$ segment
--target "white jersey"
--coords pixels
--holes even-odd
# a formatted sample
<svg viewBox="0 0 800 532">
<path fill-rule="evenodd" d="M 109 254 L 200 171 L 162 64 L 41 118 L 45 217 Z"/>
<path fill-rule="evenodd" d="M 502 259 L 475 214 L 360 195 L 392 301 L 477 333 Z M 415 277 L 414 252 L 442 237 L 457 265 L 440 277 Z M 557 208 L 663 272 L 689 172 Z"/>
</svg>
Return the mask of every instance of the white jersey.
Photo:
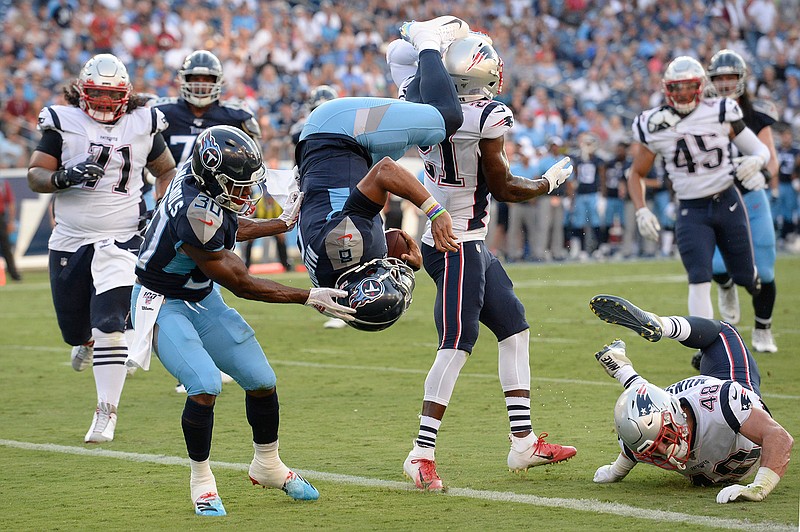
<svg viewBox="0 0 800 532">
<path fill-rule="evenodd" d="M 56 224 L 49 241 L 49 249 L 72 252 L 82 246 L 110 238 L 120 241 L 128 240 L 137 232 L 142 198 L 143 172 L 153 145 L 153 137 L 168 126 L 162 112 L 153 108 L 139 108 L 123 115 L 115 124 L 103 124 L 94 120 L 77 107 L 57 105 L 43 108 L 39 115 L 38 130 L 54 130 L 61 135 L 61 164 L 63 168 L 69 168 L 90 158 L 105 168 L 104 176 L 98 180 L 91 180 L 54 193 L 54 215 Z"/>
<path fill-rule="evenodd" d="M 419 149 L 425 168 L 425 187 L 431 194 L 449 213 L 453 221 L 453 232 L 461 242 L 485 239 L 490 218 L 490 204 L 491 198 L 488 187 L 480 168 L 480 155 L 479 140 L 484 139 L 495 139 L 504 135 L 514 125 L 513 115 L 510 109 L 498 101 L 484 99 L 462 104 L 464 120 L 462 126 L 455 134 L 438 145 Z M 433 246 L 434 242 L 431 232 L 431 225 L 429 221 L 422 239 L 424 243 Z"/>
<path fill-rule="evenodd" d="M 704 99 L 692 112 L 683 117 L 667 106 L 650 109 L 637 116 L 632 126 L 634 139 L 644 145 L 653 153 L 662 155 L 677 199 L 696 199 L 714 195 L 733 185 L 735 165 L 732 161 L 730 134 L 731 128 L 729 124 L 743 119 L 742 110 L 734 100 L 727 98 Z"/>
<path fill-rule="evenodd" d="M 761 456 L 761 447 L 739 434 L 740 427 L 749 417 L 754 408 L 763 409 L 760 397 L 754 392 L 731 380 L 724 381 L 713 377 L 698 376 L 685 379 L 667 387 L 666 391 L 677 397 L 684 406 L 688 405 L 694 414 L 695 426 L 689 459 L 684 470 L 679 472 L 688 477 L 697 485 L 708 485 L 714 483 L 736 482 L 753 472 Z"/>
</svg>

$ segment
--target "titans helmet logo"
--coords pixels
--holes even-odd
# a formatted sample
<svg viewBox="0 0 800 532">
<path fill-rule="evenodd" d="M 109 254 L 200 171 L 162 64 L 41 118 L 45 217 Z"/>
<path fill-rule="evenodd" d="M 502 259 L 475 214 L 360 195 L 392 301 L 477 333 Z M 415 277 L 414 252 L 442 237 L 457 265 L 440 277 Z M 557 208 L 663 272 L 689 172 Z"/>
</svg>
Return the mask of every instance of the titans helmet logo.
<svg viewBox="0 0 800 532">
<path fill-rule="evenodd" d="M 205 167 L 212 171 L 218 169 L 222 162 L 222 155 L 221 150 L 217 142 L 212 133 L 207 131 L 198 139 L 200 146 L 200 159 L 204 167 Z"/>
<path fill-rule="evenodd" d="M 383 284 L 374 278 L 366 278 L 361 281 L 350 294 L 349 299 L 349 306 L 352 308 L 356 308 L 361 307 L 378 299 L 384 292 Z"/>
</svg>

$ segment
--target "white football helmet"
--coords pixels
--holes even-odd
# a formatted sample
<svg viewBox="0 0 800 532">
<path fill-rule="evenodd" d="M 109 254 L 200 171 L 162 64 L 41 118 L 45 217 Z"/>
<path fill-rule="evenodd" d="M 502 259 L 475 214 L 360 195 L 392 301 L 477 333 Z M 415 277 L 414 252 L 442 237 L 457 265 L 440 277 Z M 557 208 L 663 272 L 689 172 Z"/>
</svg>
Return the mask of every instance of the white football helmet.
<svg viewBox="0 0 800 532">
<path fill-rule="evenodd" d="M 481 99 L 492 99 L 502 91 L 503 79 L 503 62 L 492 45 L 491 39 L 487 36 L 477 33 L 471 33 L 466 37 L 455 40 L 448 47 L 443 56 L 444 63 L 455 84 L 460 102 L 469 102 Z"/>
<path fill-rule="evenodd" d="M 118 58 L 111 54 L 98 54 L 87 61 L 80 72 L 76 87 L 80 97 L 80 108 L 88 115 L 95 120 L 102 123 L 111 123 L 118 119 L 126 112 L 132 89 L 128 73 L 126 67 Z"/>
<path fill-rule="evenodd" d="M 672 61 L 668 66 L 662 80 L 662 86 L 667 104 L 672 107 L 680 114 L 685 115 L 694 110 L 700 102 L 707 86 L 707 78 L 705 70 L 697 60 L 688 56 L 680 56 Z"/>
<path fill-rule="evenodd" d="M 196 50 L 187 56 L 178 74 L 178 79 L 180 86 L 180 94 L 182 98 L 192 105 L 199 107 L 206 107 L 219 100 L 224 82 L 222 65 L 219 59 L 212 53 L 206 50 Z M 204 81 L 194 81 L 189 77 L 195 75 L 211 76 L 216 77 L 215 81 L 208 82 Z"/>
<path fill-rule="evenodd" d="M 638 386 L 633 386 L 624 391 L 615 405 L 614 414 L 617 433 L 622 442 L 633 452 L 638 461 L 649 463 L 668 470 L 684 469 L 690 453 L 690 436 L 686 417 L 677 398 L 649 382 Z"/>
</svg>

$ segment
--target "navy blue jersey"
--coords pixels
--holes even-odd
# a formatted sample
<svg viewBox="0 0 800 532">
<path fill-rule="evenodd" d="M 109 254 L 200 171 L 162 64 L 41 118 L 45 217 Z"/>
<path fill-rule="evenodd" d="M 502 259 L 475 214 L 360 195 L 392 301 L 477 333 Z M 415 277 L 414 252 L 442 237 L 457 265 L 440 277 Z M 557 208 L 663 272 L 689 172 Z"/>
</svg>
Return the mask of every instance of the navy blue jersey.
<svg viewBox="0 0 800 532">
<path fill-rule="evenodd" d="M 589 194 L 598 192 L 600 185 L 600 177 L 599 170 L 605 164 L 597 155 L 592 155 L 587 158 L 578 155 L 572 159 L 575 169 L 577 184 L 576 194 Z"/>
<path fill-rule="evenodd" d="M 606 164 L 605 180 L 606 194 L 606 198 L 619 198 L 619 183 L 626 180 L 626 171 L 631 165 L 631 161 L 626 158 L 621 160 L 615 159 Z"/>
<path fill-rule="evenodd" d="M 779 181 L 782 183 L 790 183 L 798 172 L 797 162 L 800 157 L 800 148 L 793 146 L 786 148 L 779 146 L 776 149 L 778 158 L 779 168 L 778 172 L 779 176 Z"/>
<path fill-rule="evenodd" d="M 241 129 L 250 136 L 254 138 L 260 137 L 260 129 L 254 115 L 243 105 L 231 102 L 214 102 L 205 111 L 201 117 L 196 117 L 185 100 L 176 98 L 158 100 L 152 105 L 164 113 L 169 124 L 163 135 L 178 166 L 190 157 L 193 144 L 198 134 L 209 127 L 220 125 L 227 125 Z"/>
<path fill-rule="evenodd" d="M 210 252 L 217 252 L 225 249 L 232 250 L 235 245 L 238 220 L 235 214 L 223 208 L 201 191 L 187 161 L 181 168 L 178 175 L 171 182 L 165 195 L 147 229 L 137 262 L 135 272 L 142 285 L 167 297 L 196 302 L 201 301 L 212 291 L 213 283 L 180 248 L 185 243 Z"/>
</svg>

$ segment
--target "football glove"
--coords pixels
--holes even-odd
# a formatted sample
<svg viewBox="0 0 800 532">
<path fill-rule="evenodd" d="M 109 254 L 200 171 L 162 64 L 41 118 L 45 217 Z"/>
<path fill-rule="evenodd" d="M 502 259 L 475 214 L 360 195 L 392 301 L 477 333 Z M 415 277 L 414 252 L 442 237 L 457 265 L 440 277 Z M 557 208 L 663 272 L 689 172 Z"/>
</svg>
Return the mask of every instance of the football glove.
<svg viewBox="0 0 800 532">
<path fill-rule="evenodd" d="M 637 463 L 620 454 L 612 464 L 602 466 L 596 470 L 592 481 L 599 484 L 612 483 L 622 480 L 632 469 Z"/>
<path fill-rule="evenodd" d="M 315 307 L 319 312 L 328 316 L 338 318 L 344 321 L 352 321 L 355 319 L 351 314 L 356 313 L 355 309 L 335 303 L 335 298 L 343 298 L 348 296 L 346 291 L 337 289 L 318 287 L 310 288 L 310 293 L 305 305 Z"/>
<path fill-rule="evenodd" d="M 565 181 L 569 178 L 573 171 L 573 166 L 569 164 L 571 160 L 570 157 L 565 157 L 553 165 L 542 175 L 547 180 L 549 184 L 548 194 L 553 192 L 557 188 Z"/>
<path fill-rule="evenodd" d="M 647 207 L 642 207 L 635 212 L 639 232 L 644 237 L 657 242 L 659 238 L 659 233 L 661 228 L 657 218 Z"/>
<path fill-rule="evenodd" d="M 765 499 L 766 497 L 779 482 L 780 478 L 777 474 L 768 468 L 764 467 L 760 467 L 753 482 L 747 486 L 737 485 L 728 486 L 722 489 L 718 494 L 716 498 L 717 503 L 723 504 L 737 500 L 744 501 L 759 502 Z"/>
<path fill-rule="evenodd" d="M 736 178 L 741 182 L 742 186 L 748 190 L 758 190 L 763 189 L 766 185 L 766 181 L 764 175 L 760 172 L 765 163 L 764 159 L 760 156 L 754 155 L 736 157 L 733 161 L 736 165 L 735 174 Z"/>
<path fill-rule="evenodd" d="M 80 163 L 68 169 L 62 169 L 53 173 L 51 177 L 51 181 L 54 187 L 60 190 L 68 188 L 75 185 L 80 184 L 92 179 L 100 179 L 104 174 L 104 168 L 95 162 L 87 160 Z"/>
<path fill-rule="evenodd" d="M 286 224 L 287 229 L 291 229 L 297 222 L 299 215 L 304 193 L 295 191 L 290 194 L 282 213 L 277 217 Z"/>
</svg>

